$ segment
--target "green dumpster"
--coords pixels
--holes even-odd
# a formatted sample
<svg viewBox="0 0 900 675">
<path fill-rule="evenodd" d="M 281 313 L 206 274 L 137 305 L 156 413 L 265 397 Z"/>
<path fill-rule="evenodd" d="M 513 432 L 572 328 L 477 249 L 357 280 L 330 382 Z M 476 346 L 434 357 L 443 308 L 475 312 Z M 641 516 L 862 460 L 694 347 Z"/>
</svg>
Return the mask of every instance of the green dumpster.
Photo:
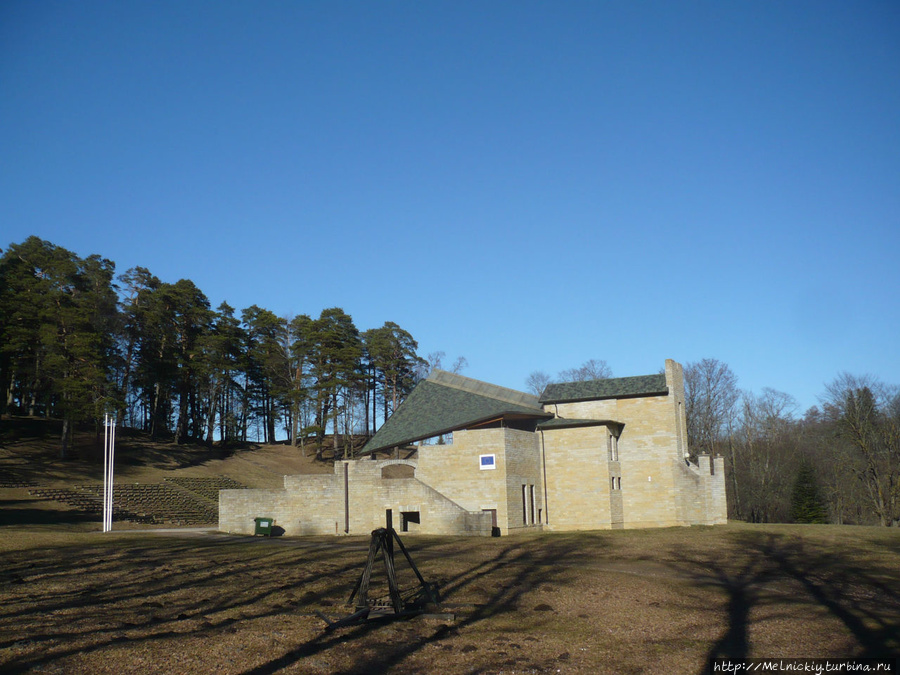
<svg viewBox="0 0 900 675">
<path fill-rule="evenodd" d="M 274 522 L 274 519 L 270 518 L 259 517 L 254 519 L 255 523 L 255 535 L 260 535 L 271 536 Z"/>
</svg>

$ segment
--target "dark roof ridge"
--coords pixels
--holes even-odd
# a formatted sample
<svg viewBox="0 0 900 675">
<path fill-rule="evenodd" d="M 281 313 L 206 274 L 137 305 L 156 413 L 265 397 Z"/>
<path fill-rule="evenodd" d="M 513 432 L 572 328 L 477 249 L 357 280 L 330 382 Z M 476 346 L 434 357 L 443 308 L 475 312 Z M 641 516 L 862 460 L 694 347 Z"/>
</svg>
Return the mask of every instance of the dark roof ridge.
<svg viewBox="0 0 900 675">
<path fill-rule="evenodd" d="M 540 399 L 534 395 L 467 377 L 435 368 L 427 378 L 431 382 L 473 394 L 525 407 L 529 407 L 542 410 Z"/>
<path fill-rule="evenodd" d="M 608 398 L 623 398 L 658 395 L 664 395 L 668 393 L 668 387 L 665 374 L 632 376 L 573 382 L 556 383 L 547 385 L 540 399 L 541 404 L 603 399 Z"/>
</svg>

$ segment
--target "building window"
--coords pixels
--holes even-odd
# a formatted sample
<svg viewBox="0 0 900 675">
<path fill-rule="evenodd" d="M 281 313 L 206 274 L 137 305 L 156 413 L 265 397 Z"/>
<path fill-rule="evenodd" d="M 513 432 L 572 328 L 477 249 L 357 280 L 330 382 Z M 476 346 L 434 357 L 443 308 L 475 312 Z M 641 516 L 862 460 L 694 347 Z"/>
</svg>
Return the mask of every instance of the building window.
<svg viewBox="0 0 900 675">
<path fill-rule="evenodd" d="M 529 494 L 530 516 L 530 524 L 533 525 L 535 524 L 535 494 L 534 485 L 529 485 Z"/>
<path fill-rule="evenodd" d="M 611 477 L 610 482 L 611 480 L 611 490 L 621 490 L 621 477 Z"/>
<path fill-rule="evenodd" d="M 618 444 L 617 437 L 610 433 L 608 437 L 608 457 L 609 461 L 619 461 Z"/>
<path fill-rule="evenodd" d="M 496 459 L 494 454 L 487 454 L 485 455 L 480 455 L 480 459 L 479 461 L 481 470 L 492 470 L 496 469 Z"/>
<path fill-rule="evenodd" d="M 522 487 L 522 498 L 523 520 L 523 525 L 527 525 L 528 521 L 527 502 L 527 485 L 523 484 Z"/>
</svg>

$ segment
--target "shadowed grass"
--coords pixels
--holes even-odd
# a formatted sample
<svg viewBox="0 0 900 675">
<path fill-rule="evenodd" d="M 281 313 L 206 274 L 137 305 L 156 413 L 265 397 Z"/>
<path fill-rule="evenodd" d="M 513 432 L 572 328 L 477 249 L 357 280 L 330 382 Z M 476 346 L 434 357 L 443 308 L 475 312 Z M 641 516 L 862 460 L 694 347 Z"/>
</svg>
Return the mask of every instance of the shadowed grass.
<svg viewBox="0 0 900 675">
<path fill-rule="evenodd" d="M 46 667 L 68 673 L 136 672 L 235 673 L 350 673 L 643 672 L 704 672 L 708 658 L 719 656 L 886 656 L 898 650 L 900 563 L 895 545 L 900 533 L 872 528 L 734 525 L 725 527 L 533 535 L 497 538 L 406 537 L 405 542 L 426 580 L 439 582 L 452 621 L 415 620 L 364 624 L 326 633 L 316 610 L 335 617 L 351 612 L 345 603 L 366 558 L 367 538 L 255 539 L 220 535 L 132 533 L 68 533 L 57 528 L 0 529 L 21 536 L 17 550 L 5 550 L 0 585 L 0 670 L 19 673 Z"/>
</svg>

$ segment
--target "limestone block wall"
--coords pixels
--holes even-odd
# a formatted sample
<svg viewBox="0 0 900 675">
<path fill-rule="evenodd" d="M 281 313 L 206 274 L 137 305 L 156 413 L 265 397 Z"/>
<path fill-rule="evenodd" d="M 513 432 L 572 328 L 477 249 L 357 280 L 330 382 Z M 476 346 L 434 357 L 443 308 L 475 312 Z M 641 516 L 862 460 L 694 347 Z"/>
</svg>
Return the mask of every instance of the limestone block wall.
<svg viewBox="0 0 900 675">
<path fill-rule="evenodd" d="M 727 507 L 725 481 L 725 466 L 723 457 L 716 457 L 714 460 L 714 470 L 713 475 L 710 480 L 710 485 L 709 489 L 710 495 L 709 501 L 710 509 L 709 517 L 710 524 L 727 524 Z"/>
<path fill-rule="evenodd" d="M 543 510 L 537 437 L 534 433 L 506 428 L 455 431 L 452 445 L 419 446 L 416 477 L 468 511 L 495 510 L 502 534 L 521 527 L 538 527 L 538 512 Z M 481 455 L 494 455 L 495 469 L 481 469 Z M 526 486 L 527 518 L 523 519 L 522 498 L 522 485 Z M 531 494 L 534 495 L 534 524 L 531 523 Z"/>
<path fill-rule="evenodd" d="M 683 366 L 671 359 L 667 359 L 665 365 L 665 371 L 670 403 L 673 408 L 676 439 L 676 452 L 679 457 L 684 457 L 688 455 L 685 397 Z"/>
<path fill-rule="evenodd" d="M 701 455 L 698 459 L 698 465 L 689 465 L 684 462 L 675 465 L 676 476 L 676 502 L 685 524 L 704 525 L 725 524 L 727 520 L 727 508 L 725 500 L 725 488 L 724 459 L 720 457 L 714 459 L 711 465 L 709 456 Z"/>
<path fill-rule="evenodd" d="M 341 531 L 343 514 L 343 491 L 338 475 L 318 475 L 314 476 L 285 476 L 285 489 L 274 489 L 224 490 L 219 492 L 219 531 L 238 534 L 254 534 L 256 517 L 273 517 L 277 526 L 284 529 L 286 536 L 336 534 Z"/>
<path fill-rule="evenodd" d="M 241 534 L 254 534 L 256 517 L 271 517 L 287 536 L 349 534 L 364 535 L 386 524 L 386 511 L 391 509 L 394 528 L 400 531 L 428 534 L 454 534 L 491 535 L 491 514 L 469 511 L 415 478 L 383 479 L 382 472 L 383 466 L 398 463 L 391 460 L 379 462 L 361 460 L 336 463 L 334 473 L 330 475 L 307 475 L 285 476 L 285 488 L 278 490 L 223 490 L 219 497 L 219 531 Z"/>
<path fill-rule="evenodd" d="M 365 534 L 374 529 L 385 526 L 387 511 L 391 510 L 393 527 L 399 531 L 427 534 L 465 534 L 490 535 L 491 517 L 478 510 L 468 510 L 419 479 L 419 467 L 416 465 L 416 477 L 388 479 L 382 478 L 383 470 L 386 466 L 398 463 L 394 460 L 379 461 L 360 460 L 343 462 L 336 465 L 336 473 L 342 474 L 344 465 L 348 470 L 350 534 Z"/>
<path fill-rule="evenodd" d="M 611 527 L 610 475 L 607 448 L 608 430 L 601 425 L 541 432 L 543 439 L 543 455 L 546 472 L 546 508 L 544 522 L 549 529 L 562 531 L 570 530 L 602 529 Z"/>
<path fill-rule="evenodd" d="M 537 436 L 532 432 L 504 428 L 504 444 L 506 479 L 506 491 L 507 501 L 506 506 L 507 520 L 505 524 L 506 532 L 540 527 L 543 513 L 543 501 L 540 459 Z M 504 531 L 502 524 L 500 532 Z"/>
<path fill-rule="evenodd" d="M 682 462 L 678 463 L 673 463 L 672 468 L 675 474 L 676 496 L 675 502 L 678 519 L 686 524 L 705 524 L 705 514 L 708 509 L 707 491 L 703 476 L 699 467 Z"/>
<path fill-rule="evenodd" d="M 282 523 L 293 520 L 290 503 L 284 490 L 235 489 L 219 491 L 219 531 L 236 534 L 254 534 L 255 524 L 254 517 L 268 517 L 276 519 L 276 525 L 283 527 Z"/>
<path fill-rule="evenodd" d="M 675 513 L 674 478 L 670 467 L 675 459 L 679 459 L 678 432 L 674 403 L 671 396 L 650 396 L 636 398 L 566 403 L 546 407 L 564 418 L 602 419 L 615 421 L 624 425 L 617 442 L 621 483 L 621 509 L 625 527 L 657 527 L 681 524 Z M 598 457 L 594 461 L 605 461 L 607 457 L 606 439 L 597 437 L 582 453 L 585 459 L 593 453 Z M 602 520 L 604 528 L 610 526 L 612 519 L 611 515 Z M 548 496 L 548 507 L 552 513 L 555 499 Z M 545 435 L 545 444 L 551 434 L 558 434 L 562 431 L 547 431 Z M 553 492 L 548 475 L 548 492 Z M 595 515 L 584 524 L 597 520 Z M 606 478 L 611 477 L 606 466 Z M 613 495 L 617 502 L 620 495 Z"/>
</svg>

